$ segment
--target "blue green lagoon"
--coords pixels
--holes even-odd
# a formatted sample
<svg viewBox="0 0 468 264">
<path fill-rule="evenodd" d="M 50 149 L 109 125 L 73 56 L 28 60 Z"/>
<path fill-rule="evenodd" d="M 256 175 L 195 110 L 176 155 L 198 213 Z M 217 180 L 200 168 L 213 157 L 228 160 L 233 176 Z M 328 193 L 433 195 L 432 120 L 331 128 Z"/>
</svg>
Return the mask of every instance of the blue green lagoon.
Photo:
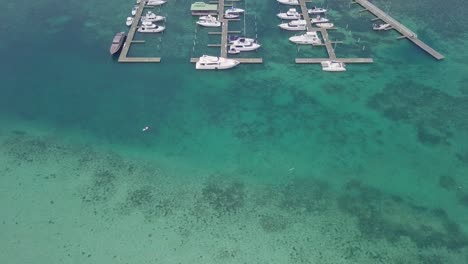
<svg viewBox="0 0 468 264">
<path fill-rule="evenodd" d="M 173 0 L 152 10 L 167 17 L 164 34 L 137 34 L 135 38 L 146 43 L 132 45 L 129 56 L 161 57 L 161 63 L 120 63 L 107 52 L 115 32 L 128 30 L 124 22 L 135 2 L 129 0 L 101 1 L 28 1 L 0 2 L 4 14 L 0 29 L 3 35 L 0 47 L 2 84 L 0 92 L 0 263 L 13 264 L 42 263 L 165 263 L 263 263 L 364 264 L 384 263 L 459 264 L 468 263 L 468 55 L 468 4 L 461 0 L 434 1 L 376 0 L 372 2 L 417 33 L 420 38 L 446 57 L 439 62 L 407 40 L 397 40 L 397 32 L 376 32 L 372 30 L 372 15 L 343 0 L 313 0 L 308 6 L 318 5 L 329 8 L 328 16 L 338 29 L 329 31 L 331 39 L 344 42 L 335 46 L 338 57 L 370 57 L 375 61 L 370 64 L 348 64 L 346 73 L 324 73 L 319 65 L 293 63 L 296 57 L 326 57 L 325 47 L 296 46 L 287 40 L 295 34 L 279 30 L 276 14 L 289 8 L 272 0 L 243 0 L 235 4 L 246 11 L 245 20 L 230 23 L 230 30 L 240 30 L 248 36 L 256 35 L 262 47 L 250 57 L 263 57 L 264 64 L 242 64 L 228 71 L 197 71 L 188 59 L 205 54 L 219 56 L 219 48 L 206 47 L 219 41 L 219 35 L 208 35 L 209 29 L 197 27 L 190 11 L 191 0 Z"/>
</svg>

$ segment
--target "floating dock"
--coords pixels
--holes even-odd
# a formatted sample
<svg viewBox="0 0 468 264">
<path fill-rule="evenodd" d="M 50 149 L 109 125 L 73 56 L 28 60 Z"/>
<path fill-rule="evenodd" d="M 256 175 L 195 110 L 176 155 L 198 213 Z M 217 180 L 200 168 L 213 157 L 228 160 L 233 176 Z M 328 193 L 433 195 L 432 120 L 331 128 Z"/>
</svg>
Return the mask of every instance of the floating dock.
<svg viewBox="0 0 468 264">
<path fill-rule="evenodd" d="M 145 9 L 145 5 L 146 1 L 141 1 L 139 5 L 131 26 L 129 31 L 125 42 L 117 62 L 134 63 L 159 63 L 162 59 L 158 57 L 128 57 L 128 53 L 130 48 L 132 44 L 139 43 L 144 43 L 144 41 L 137 40 L 133 40 L 138 27 L 139 22 L 140 22 L 143 11 Z"/>
<path fill-rule="evenodd" d="M 306 22 L 306 26 L 307 32 L 320 32 L 323 38 L 324 42 L 325 43 L 321 46 L 325 46 L 328 54 L 328 58 L 296 58 L 295 61 L 298 64 L 311 64 L 320 63 L 324 61 L 330 61 L 330 60 L 343 62 L 346 63 L 372 63 L 374 59 L 370 58 L 337 58 L 335 51 L 332 44 L 337 43 L 341 43 L 337 41 L 331 41 L 328 33 L 328 29 L 323 28 L 313 27 L 308 11 L 306 4 L 306 2 L 311 2 L 306 0 L 298 0 L 300 5 L 303 18 Z"/>
<path fill-rule="evenodd" d="M 224 10 L 225 6 L 232 6 L 232 1 L 233 2 L 237 2 L 241 0 L 229 0 L 231 3 L 230 5 L 225 4 L 225 0 L 220 0 L 218 1 L 210 1 L 210 3 L 218 3 L 218 19 L 222 24 L 221 28 L 221 32 L 209 32 L 207 33 L 213 35 L 217 34 L 221 35 L 221 44 L 208 44 L 209 47 L 220 47 L 220 57 L 227 58 L 228 44 L 228 33 L 235 33 L 240 34 L 240 31 L 228 31 L 229 25 L 229 19 L 224 19 Z M 233 58 L 238 61 L 242 64 L 259 64 L 263 63 L 263 58 Z M 191 58 L 190 61 L 192 64 L 198 62 L 199 58 Z M 243 15 L 246 16 L 245 12 Z"/>
<path fill-rule="evenodd" d="M 411 41 L 420 48 L 435 58 L 435 59 L 440 60 L 444 59 L 444 56 L 420 40 L 418 38 L 416 34 L 405 26 L 393 18 L 373 4 L 366 0 L 354 0 L 353 4 L 354 2 L 365 8 L 359 11 L 368 11 L 381 20 L 386 23 L 391 25 L 392 28 L 401 34 L 403 38 L 406 38 Z M 376 20 L 375 18 L 371 20 Z"/>
</svg>

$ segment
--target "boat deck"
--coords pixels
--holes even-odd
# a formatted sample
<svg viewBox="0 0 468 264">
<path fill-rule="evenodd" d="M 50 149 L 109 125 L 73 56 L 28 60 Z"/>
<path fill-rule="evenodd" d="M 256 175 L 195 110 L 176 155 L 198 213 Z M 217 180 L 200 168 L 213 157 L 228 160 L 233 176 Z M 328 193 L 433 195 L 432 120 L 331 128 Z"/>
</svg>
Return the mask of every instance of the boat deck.
<svg viewBox="0 0 468 264">
<path fill-rule="evenodd" d="M 118 60 L 119 62 L 132 63 L 159 63 L 162 59 L 158 57 L 128 57 L 128 53 L 130 48 L 132 44 L 139 43 L 144 43 L 144 41 L 139 41 L 133 39 L 137 30 L 139 22 L 143 13 L 145 6 L 146 1 L 141 1 L 139 5 L 136 13 L 134 17 L 133 22 L 128 33 L 127 37 L 119 57 Z"/>
<path fill-rule="evenodd" d="M 386 23 L 391 25 L 391 27 L 402 35 L 402 38 L 406 38 L 414 43 L 415 45 L 435 58 L 435 59 L 440 60 L 444 59 L 444 56 L 419 39 L 415 33 L 383 11 L 373 4 L 366 0 L 354 0 L 353 4 L 356 3 L 363 7 L 362 11 L 368 11 L 381 20 Z"/>
</svg>

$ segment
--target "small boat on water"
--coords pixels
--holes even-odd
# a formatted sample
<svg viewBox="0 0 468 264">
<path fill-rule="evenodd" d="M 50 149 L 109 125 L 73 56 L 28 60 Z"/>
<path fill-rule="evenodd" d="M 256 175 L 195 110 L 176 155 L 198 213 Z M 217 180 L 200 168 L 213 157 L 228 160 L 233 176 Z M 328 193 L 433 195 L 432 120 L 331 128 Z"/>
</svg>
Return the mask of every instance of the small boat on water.
<svg viewBox="0 0 468 264">
<path fill-rule="evenodd" d="M 230 48 L 234 48 L 239 51 L 241 52 L 244 51 L 254 51 L 261 47 L 261 45 L 252 41 L 247 41 L 244 39 L 240 39 L 231 43 Z"/>
<path fill-rule="evenodd" d="M 146 21 L 153 22 L 164 21 L 165 19 L 165 17 L 164 16 L 160 16 L 155 14 L 151 11 L 149 11 L 143 16 L 142 16 L 141 20 L 142 22 Z"/>
<path fill-rule="evenodd" d="M 276 1 L 282 4 L 289 5 L 299 5 L 299 1 L 297 0 L 278 0 Z"/>
<path fill-rule="evenodd" d="M 135 16 L 139 6 L 137 5 L 133 7 L 131 12 L 132 16 Z"/>
<path fill-rule="evenodd" d="M 228 51 L 229 54 L 238 54 L 241 52 L 234 47 L 232 45 Z"/>
<path fill-rule="evenodd" d="M 320 28 L 324 28 L 329 29 L 334 27 L 334 24 L 332 23 L 316 23 L 315 25 Z"/>
<path fill-rule="evenodd" d="M 228 8 L 225 12 L 225 14 L 239 14 L 244 13 L 245 10 L 243 9 L 238 8 L 234 7 L 232 7 Z"/>
<path fill-rule="evenodd" d="M 198 19 L 200 20 L 196 22 L 198 25 L 206 27 L 220 27 L 221 25 L 221 23 L 217 18 L 210 15 L 206 16 L 203 16 Z"/>
<path fill-rule="evenodd" d="M 319 45 L 323 43 L 321 41 L 320 39 L 315 31 L 310 31 L 312 32 L 307 32 L 304 34 L 303 35 L 290 37 L 289 40 L 294 43 L 299 44 Z"/>
<path fill-rule="evenodd" d="M 151 23 L 151 25 L 149 24 L 143 24 L 142 27 L 138 28 L 138 30 L 137 31 L 141 33 L 159 33 L 165 30 L 165 27 L 163 26 L 156 25 L 151 22 L 147 22 L 147 23 Z M 143 23 L 145 23 L 144 21 Z"/>
<path fill-rule="evenodd" d="M 327 12 L 327 9 L 322 8 L 318 7 L 315 7 L 315 5 L 312 9 L 308 9 L 308 13 L 311 14 L 322 14 Z"/>
<path fill-rule="evenodd" d="M 237 41 L 242 42 L 255 42 L 255 39 L 251 38 L 247 38 L 242 36 L 234 35 L 229 35 L 228 40 L 230 44 L 231 42 L 231 44 Z"/>
<path fill-rule="evenodd" d="M 281 19 L 288 20 L 292 20 L 301 19 L 301 14 L 294 8 L 290 8 L 287 12 L 283 13 L 278 13 L 277 16 Z"/>
<path fill-rule="evenodd" d="M 136 4 L 140 4 L 141 0 L 136 0 Z"/>
<path fill-rule="evenodd" d="M 145 4 L 148 6 L 159 6 L 164 4 L 168 1 L 164 0 L 150 0 Z"/>
<path fill-rule="evenodd" d="M 329 22 L 329 19 L 325 18 L 326 17 L 322 17 L 319 15 L 316 17 L 311 19 L 311 23 L 322 23 Z"/>
<path fill-rule="evenodd" d="M 279 27 L 285 30 L 293 31 L 297 31 L 306 30 L 306 26 L 307 24 L 306 20 L 294 20 L 288 23 L 283 23 L 279 25 Z"/>
<path fill-rule="evenodd" d="M 127 26 L 131 26 L 133 22 L 134 18 L 132 17 L 127 17 L 126 22 L 126 24 Z"/>
<path fill-rule="evenodd" d="M 227 58 L 204 55 L 200 57 L 196 64 L 196 69 L 199 70 L 218 70 L 229 69 L 234 67 L 238 65 L 240 62 L 236 60 Z"/>
<path fill-rule="evenodd" d="M 322 69 L 323 71 L 334 72 L 342 72 L 346 71 L 346 68 L 344 63 L 339 61 L 325 61 L 321 62 Z"/>
<path fill-rule="evenodd" d="M 224 16 L 225 19 L 236 19 L 240 17 L 240 16 L 239 14 L 229 13 L 225 13 Z"/>
<path fill-rule="evenodd" d="M 110 54 L 113 55 L 117 53 L 122 47 L 124 43 L 126 36 L 125 32 L 119 32 L 114 36 L 110 49 Z"/>
<path fill-rule="evenodd" d="M 392 28 L 393 27 L 389 24 L 373 24 L 373 30 L 378 31 L 382 31 L 391 30 Z"/>
</svg>

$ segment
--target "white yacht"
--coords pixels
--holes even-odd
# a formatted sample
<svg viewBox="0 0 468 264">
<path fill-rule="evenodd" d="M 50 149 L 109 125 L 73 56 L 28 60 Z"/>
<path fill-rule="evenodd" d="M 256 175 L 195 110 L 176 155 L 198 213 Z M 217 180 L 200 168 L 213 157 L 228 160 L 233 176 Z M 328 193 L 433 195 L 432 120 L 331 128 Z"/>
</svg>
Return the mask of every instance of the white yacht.
<svg viewBox="0 0 468 264">
<path fill-rule="evenodd" d="M 299 1 L 297 0 L 278 0 L 276 1 L 282 4 L 289 5 L 299 5 Z"/>
<path fill-rule="evenodd" d="M 225 12 L 225 14 L 237 14 L 244 13 L 245 10 L 243 9 L 237 8 L 235 7 L 232 7 L 228 8 Z"/>
<path fill-rule="evenodd" d="M 322 23 L 329 22 L 329 19 L 325 18 L 326 17 L 321 17 L 319 14 L 317 17 L 313 18 L 311 18 L 311 23 Z"/>
<path fill-rule="evenodd" d="M 373 24 L 373 30 L 377 31 L 381 31 L 385 30 L 384 31 L 392 29 L 392 26 L 389 24 Z"/>
<path fill-rule="evenodd" d="M 322 8 L 318 7 L 315 7 L 315 5 L 312 9 L 308 9 L 308 13 L 311 14 L 322 14 L 327 12 L 327 9 Z"/>
<path fill-rule="evenodd" d="M 261 47 L 261 45 L 252 41 L 247 41 L 244 39 L 240 39 L 231 43 L 230 48 L 235 48 L 235 50 L 237 50 L 241 52 L 244 51 L 254 51 Z"/>
<path fill-rule="evenodd" d="M 229 13 L 225 13 L 224 16 L 225 19 L 236 19 L 240 17 L 240 16 L 239 14 Z"/>
<path fill-rule="evenodd" d="M 287 12 L 283 13 L 278 13 L 277 15 L 280 19 L 289 20 L 294 20 L 301 19 L 301 14 L 294 8 L 290 8 Z"/>
<path fill-rule="evenodd" d="M 229 36 L 228 40 L 230 44 L 231 44 L 237 41 L 242 42 L 255 42 L 255 39 L 251 38 L 242 37 L 242 36 L 233 35 L 229 35 Z"/>
<path fill-rule="evenodd" d="M 136 0 L 136 4 L 140 4 L 141 0 Z"/>
<path fill-rule="evenodd" d="M 318 45 L 322 44 L 321 40 L 320 39 L 315 31 L 310 31 L 312 32 L 305 32 L 307 33 L 299 36 L 294 36 L 289 38 L 290 41 L 297 44 L 305 44 Z"/>
<path fill-rule="evenodd" d="M 126 24 L 127 26 L 131 26 L 133 22 L 134 18 L 132 17 L 127 17 L 126 22 Z"/>
<path fill-rule="evenodd" d="M 206 16 L 203 16 L 198 19 L 200 20 L 196 22 L 198 25 L 206 27 L 220 27 L 221 25 L 221 23 L 217 18 L 210 15 Z"/>
<path fill-rule="evenodd" d="M 165 19 L 165 17 L 164 16 L 160 16 L 155 14 L 151 11 L 149 11 L 143 16 L 142 16 L 141 20 L 142 22 L 146 21 L 153 22 L 164 21 Z"/>
<path fill-rule="evenodd" d="M 138 5 L 137 5 L 133 7 L 131 12 L 132 16 L 135 16 L 138 9 Z"/>
<path fill-rule="evenodd" d="M 159 33 L 165 30 L 165 27 L 163 26 L 156 25 L 149 22 L 147 23 L 151 23 L 151 25 L 147 24 L 146 25 L 142 25 L 142 27 L 138 28 L 138 32 L 145 33 Z"/>
<path fill-rule="evenodd" d="M 216 70 L 220 69 L 220 70 L 233 68 L 233 67 L 237 66 L 240 62 L 236 60 L 232 59 L 225 58 L 212 56 L 204 55 L 203 56 L 199 58 L 198 62 L 196 64 L 196 69 L 199 70 Z"/>
<path fill-rule="evenodd" d="M 288 23 L 283 23 L 279 25 L 279 27 L 285 30 L 293 31 L 297 31 L 306 30 L 306 26 L 307 24 L 306 20 L 294 20 Z"/>
<path fill-rule="evenodd" d="M 159 6 L 164 4 L 168 1 L 164 0 L 150 0 L 145 4 L 148 6 Z"/>
<path fill-rule="evenodd" d="M 322 69 L 323 71 L 334 72 L 342 72 L 346 71 L 346 68 L 344 63 L 343 62 L 335 61 L 324 61 L 322 62 L 321 63 Z"/>
<path fill-rule="evenodd" d="M 329 29 L 334 27 L 334 24 L 332 23 L 316 23 L 315 25 L 320 28 L 324 28 Z"/>
</svg>

